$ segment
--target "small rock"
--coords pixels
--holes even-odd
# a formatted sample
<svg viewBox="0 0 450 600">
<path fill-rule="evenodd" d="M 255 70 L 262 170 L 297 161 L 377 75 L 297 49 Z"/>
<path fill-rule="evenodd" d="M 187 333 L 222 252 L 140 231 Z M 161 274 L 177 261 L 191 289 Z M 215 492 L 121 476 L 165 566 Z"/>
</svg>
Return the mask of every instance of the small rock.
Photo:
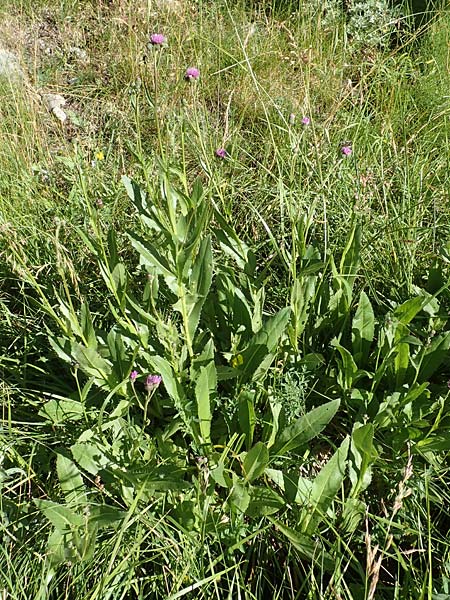
<svg viewBox="0 0 450 600">
<path fill-rule="evenodd" d="M 60 95 L 56 94 L 45 94 L 42 98 L 48 110 L 51 112 L 56 108 L 60 108 L 66 105 L 66 101 L 64 97 Z"/>
<path fill-rule="evenodd" d="M 63 124 L 67 119 L 67 115 L 61 107 L 66 106 L 66 101 L 64 97 L 60 95 L 56 94 L 46 94 L 42 96 L 42 98 L 44 103 L 49 111 Z"/>
<path fill-rule="evenodd" d="M 59 107 L 55 107 L 52 112 L 55 117 L 62 123 L 64 123 L 67 119 L 67 114 Z"/>
</svg>

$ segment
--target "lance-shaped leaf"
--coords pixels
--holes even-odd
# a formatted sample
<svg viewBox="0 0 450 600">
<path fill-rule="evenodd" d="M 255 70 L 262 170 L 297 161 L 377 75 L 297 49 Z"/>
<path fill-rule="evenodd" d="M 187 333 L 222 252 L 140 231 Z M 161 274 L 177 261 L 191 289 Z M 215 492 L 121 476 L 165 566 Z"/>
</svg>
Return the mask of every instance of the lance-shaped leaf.
<svg viewBox="0 0 450 600">
<path fill-rule="evenodd" d="M 266 446 L 263 442 L 259 442 L 246 453 L 243 464 L 243 469 L 246 482 L 251 482 L 257 478 L 263 473 L 269 462 L 269 453 Z"/>
<path fill-rule="evenodd" d="M 251 340 L 247 348 L 242 352 L 243 362 L 241 370 L 243 375 L 241 377 L 243 382 L 260 377 L 267 371 L 273 359 L 278 344 L 281 337 L 285 331 L 290 318 L 291 309 L 286 307 L 270 318 L 266 321 L 258 332 Z"/>
<path fill-rule="evenodd" d="M 349 446 L 351 439 L 347 436 L 341 445 L 332 457 L 321 470 L 314 480 L 309 498 L 308 504 L 303 511 L 303 515 L 301 528 L 302 532 L 312 535 L 316 532 L 317 527 L 324 518 L 327 511 L 341 487 L 344 480 Z"/>
<path fill-rule="evenodd" d="M 295 421 L 281 432 L 272 450 L 272 454 L 284 455 L 288 452 L 300 447 L 304 445 L 320 433 L 336 414 L 340 404 L 340 400 L 334 400 L 315 408 L 305 415 Z"/>
<path fill-rule="evenodd" d="M 356 363 L 363 367 L 366 363 L 374 336 L 375 319 L 371 304 L 366 294 L 362 290 L 357 308 L 352 325 L 352 337 L 353 353 Z"/>
</svg>

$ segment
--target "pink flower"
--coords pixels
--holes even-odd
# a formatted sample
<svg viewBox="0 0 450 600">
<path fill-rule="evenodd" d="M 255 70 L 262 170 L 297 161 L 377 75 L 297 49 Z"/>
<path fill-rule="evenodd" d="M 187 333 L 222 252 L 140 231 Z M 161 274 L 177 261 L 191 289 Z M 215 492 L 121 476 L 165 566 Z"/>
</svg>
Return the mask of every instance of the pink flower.
<svg viewBox="0 0 450 600">
<path fill-rule="evenodd" d="M 166 42 L 166 38 L 163 34 L 155 33 L 150 36 L 150 43 L 153 45 L 157 46 L 161 46 L 165 44 Z"/>
<path fill-rule="evenodd" d="M 226 148 L 218 148 L 215 152 L 216 156 L 222 159 L 226 158 L 227 156 L 227 151 L 224 149 Z"/>
<path fill-rule="evenodd" d="M 352 154 L 352 150 L 351 146 L 347 145 L 346 145 L 341 148 L 341 151 L 344 156 L 349 156 Z"/>
<path fill-rule="evenodd" d="M 301 123 L 305 126 L 311 125 L 310 124 L 310 118 L 308 116 L 304 116 L 302 119 Z"/>
<path fill-rule="evenodd" d="M 150 392 L 157 388 L 160 384 L 163 378 L 159 375 L 148 375 L 146 379 L 145 386 L 146 392 Z"/>
<path fill-rule="evenodd" d="M 200 71 L 195 67 L 188 67 L 185 73 L 185 79 L 189 81 L 197 80 L 200 76 Z"/>
<path fill-rule="evenodd" d="M 135 370 L 133 370 L 130 374 L 130 378 L 131 382 L 134 382 L 136 379 L 138 375 L 138 372 Z"/>
</svg>

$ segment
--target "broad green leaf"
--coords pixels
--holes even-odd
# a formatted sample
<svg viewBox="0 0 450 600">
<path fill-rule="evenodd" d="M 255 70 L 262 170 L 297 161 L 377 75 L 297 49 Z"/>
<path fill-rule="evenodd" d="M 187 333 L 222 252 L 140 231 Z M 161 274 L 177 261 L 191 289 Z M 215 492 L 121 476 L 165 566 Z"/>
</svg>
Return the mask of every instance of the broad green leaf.
<svg viewBox="0 0 450 600">
<path fill-rule="evenodd" d="M 122 522 L 125 518 L 127 513 L 113 506 L 107 505 L 101 505 L 89 504 L 90 512 L 89 521 L 95 524 L 98 528 L 115 526 Z"/>
<path fill-rule="evenodd" d="M 293 473 L 269 468 L 265 468 L 265 475 L 271 479 L 284 493 L 288 503 L 298 502 L 298 473 Z"/>
<path fill-rule="evenodd" d="M 352 388 L 356 376 L 358 372 L 357 366 L 350 352 L 333 339 L 332 344 L 339 352 L 341 360 L 337 360 L 339 367 L 337 378 L 339 384 L 344 390 L 348 390 Z"/>
<path fill-rule="evenodd" d="M 80 465 L 82 469 L 96 476 L 101 470 L 111 466 L 112 462 L 102 451 L 96 444 L 88 443 L 76 443 L 70 448 L 75 461 Z"/>
<path fill-rule="evenodd" d="M 446 432 L 442 434 L 433 434 L 426 438 L 418 441 L 415 447 L 415 451 L 426 452 L 446 452 L 450 450 L 450 438 Z"/>
<path fill-rule="evenodd" d="M 352 324 L 352 341 L 354 358 L 356 363 L 363 367 L 366 363 L 369 355 L 370 347 L 374 337 L 375 320 L 373 310 L 370 302 L 364 291 L 361 291 L 360 297 L 358 305 Z"/>
<path fill-rule="evenodd" d="M 293 282 L 291 294 L 292 322 L 293 322 L 292 331 L 294 337 L 293 341 L 295 346 L 298 339 L 303 332 L 308 318 L 309 306 L 314 296 L 317 276 L 311 276 L 305 277 L 302 273 L 302 277 L 298 278 Z"/>
<path fill-rule="evenodd" d="M 151 496 L 157 492 L 174 491 L 180 491 L 190 488 L 191 484 L 185 480 L 186 472 L 184 469 L 180 468 L 173 464 L 167 464 L 163 465 L 152 465 L 138 469 L 126 470 L 120 468 L 112 470 L 117 479 L 125 485 L 131 485 L 135 491 L 141 489 Z"/>
<path fill-rule="evenodd" d="M 267 448 L 263 442 L 259 442 L 246 453 L 243 464 L 243 469 L 245 477 L 245 482 L 251 482 L 259 477 L 264 471 L 269 461 L 269 453 Z"/>
<path fill-rule="evenodd" d="M 176 407 L 180 410 L 184 405 L 184 392 L 182 387 L 179 383 L 172 367 L 168 361 L 162 357 L 157 355 L 152 355 L 148 357 L 150 362 L 156 373 L 162 375 L 162 381 L 169 395 L 172 399 Z"/>
<path fill-rule="evenodd" d="M 93 325 L 92 318 L 87 302 L 82 302 L 80 310 L 80 316 L 81 326 L 83 334 L 88 346 L 92 348 L 97 348 L 97 343 L 96 334 Z"/>
<path fill-rule="evenodd" d="M 435 337 L 431 342 L 429 346 L 425 347 L 421 355 L 421 359 L 418 377 L 419 381 L 425 381 L 429 379 L 445 360 L 450 361 L 449 348 L 450 350 L 450 332 L 448 331 Z"/>
<path fill-rule="evenodd" d="M 158 273 L 159 274 L 170 280 L 175 276 L 170 265 L 167 261 L 150 242 L 136 235 L 127 234 L 133 247 L 139 254 L 141 264 L 145 264 L 155 268 Z M 174 285 L 170 285 L 171 289 Z"/>
<path fill-rule="evenodd" d="M 305 415 L 296 420 L 294 423 L 283 430 L 273 448 L 272 453 L 283 456 L 288 452 L 300 447 L 304 445 L 312 439 L 322 431 L 335 415 L 340 405 L 340 400 L 337 399 L 315 408 Z"/>
<path fill-rule="evenodd" d="M 419 296 L 408 300 L 396 308 L 393 313 L 393 316 L 397 319 L 404 325 L 409 324 L 414 317 L 430 302 L 430 294 L 425 296 Z"/>
<path fill-rule="evenodd" d="M 106 360 L 102 358 L 95 348 L 82 346 L 82 345 L 76 342 L 71 342 L 71 353 L 73 358 L 87 375 L 95 377 L 100 382 L 106 383 L 108 380 L 108 376 L 111 374 L 112 368 L 111 364 Z"/>
<path fill-rule="evenodd" d="M 238 417 L 240 428 L 245 435 L 247 448 L 250 448 L 253 442 L 253 435 L 256 422 L 256 416 L 254 408 L 254 403 L 255 391 L 243 390 L 240 394 L 238 400 Z"/>
<path fill-rule="evenodd" d="M 303 532 L 311 535 L 315 533 L 318 525 L 324 518 L 327 511 L 341 487 L 344 480 L 347 461 L 348 451 L 351 439 L 347 436 L 341 445 L 332 457 L 321 470 L 314 480 L 311 490 L 308 508 L 303 511 L 303 516 L 301 528 Z"/>
<path fill-rule="evenodd" d="M 369 423 L 355 428 L 352 434 L 350 451 L 351 459 L 349 463 L 349 474 L 352 485 L 351 495 L 356 498 L 360 492 L 367 488 L 371 481 L 371 466 L 377 458 L 378 454 L 373 444 L 374 430 L 373 424 Z"/>
<path fill-rule="evenodd" d="M 340 267 L 340 273 L 346 276 L 352 286 L 358 272 L 360 260 L 361 236 L 362 230 L 361 225 L 358 223 L 353 226 L 351 231 L 345 248 L 341 258 Z"/>
<path fill-rule="evenodd" d="M 65 505 L 58 504 L 52 501 L 40 499 L 33 499 L 33 500 L 37 507 L 46 517 L 52 524 L 56 528 L 61 531 L 66 531 L 83 526 L 85 520 L 83 516 L 76 513 L 67 506 Z"/>
<path fill-rule="evenodd" d="M 76 400 L 64 399 L 52 399 L 45 403 L 39 411 L 39 416 L 50 420 L 54 426 L 63 425 L 71 421 L 77 421 L 83 418 L 85 409 L 82 403 Z"/>
<path fill-rule="evenodd" d="M 214 364 L 210 363 L 207 367 L 202 366 L 196 382 L 195 391 L 197 403 L 197 415 L 198 415 L 200 431 L 203 443 L 208 444 L 211 442 L 210 434 L 211 428 L 211 420 L 210 391 L 209 384 L 208 369 L 214 368 Z"/>
<path fill-rule="evenodd" d="M 350 497 L 345 501 L 341 517 L 342 523 L 342 527 L 345 532 L 352 533 L 359 527 L 361 522 L 365 515 L 367 507 L 364 502 L 356 498 Z"/>
<path fill-rule="evenodd" d="M 189 308 L 188 316 L 189 338 L 193 340 L 196 332 L 200 317 L 201 311 L 212 282 L 213 262 L 210 237 L 208 235 L 202 242 L 193 266 L 191 276 L 189 282 L 190 292 L 188 300 Z"/>
<path fill-rule="evenodd" d="M 250 496 L 248 486 L 241 480 L 235 475 L 233 477 L 233 487 L 230 496 L 230 501 L 233 507 L 235 507 L 239 512 L 244 513 L 247 509 L 249 505 L 250 501 Z"/>
<path fill-rule="evenodd" d="M 57 454 L 57 472 L 61 487 L 65 495 L 66 502 L 68 506 L 85 506 L 87 502 L 87 498 L 84 483 L 81 475 L 77 467 L 72 461 L 61 454 Z"/>
<path fill-rule="evenodd" d="M 268 368 L 273 359 L 273 352 L 275 351 L 280 339 L 286 328 L 289 321 L 291 309 L 288 307 L 281 310 L 275 315 L 271 317 L 264 323 L 262 327 L 249 343 L 247 349 L 242 352 L 243 362 L 242 369 L 242 380 L 249 381 L 257 375 L 261 375 Z"/>
<path fill-rule="evenodd" d="M 141 213 L 145 212 L 147 207 L 146 200 L 145 202 L 146 195 L 145 193 L 136 182 L 132 180 L 127 176 L 123 175 L 121 179 L 122 183 L 124 186 L 128 196 L 134 205 L 138 210 Z"/>
<path fill-rule="evenodd" d="M 395 357 L 393 362 L 397 388 L 402 386 L 405 381 L 406 376 L 410 360 L 410 349 L 409 344 L 405 343 L 399 343 L 396 347 L 396 352 Z"/>
<path fill-rule="evenodd" d="M 272 489 L 267 487 L 250 487 L 250 501 L 245 513 L 251 517 L 260 517 L 270 515 L 275 513 L 285 506 L 285 502 L 281 496 Z"/>
</svg>

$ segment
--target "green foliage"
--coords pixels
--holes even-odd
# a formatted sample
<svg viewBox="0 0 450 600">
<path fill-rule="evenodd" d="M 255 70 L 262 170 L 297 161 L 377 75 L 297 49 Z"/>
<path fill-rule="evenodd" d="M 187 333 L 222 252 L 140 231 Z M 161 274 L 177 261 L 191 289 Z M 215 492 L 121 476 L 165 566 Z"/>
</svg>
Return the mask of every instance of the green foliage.
<svg viewBox="0 0 450 600">
<path fill-rule="evenodd" d="M 18 89 L 1 82 L 3 96 L 0 141 L 0 394 L 3 410 L 0 432 L 0 589 L 13 598 L 252 598 L 432 598 L 448 594 L 448 527 L 449 327 L 448 168 L 447 54 L 448 20 L 446 14 L 418 41 L 384 2 L 328 2 L 158 3 L 144 11 L 129 0 L 98 7 L 84 3 L 24 2 L 15 10 L 2 7 L 13 27 L 30 19 L 41 33 L 50 29 L 56 46 L 46 58 L 40 50 L 42 39 L 23 45 L 24 65 L 33 63 L 33 75 Z M 69 121 L 62 127 L 40 105 L 36 94 L 45 84 L 69 98 Z M 147 44 L 147 37 L 156 22 L 169 39 L 164 49 Z M 198 82 L 182 81 L 188 63 L 201 66 Z M 87 62 L 73 58 L 71 47 L 84 40 Z M 339 153 L 344 144 L 353 147 L 350 157 Z M 213 153 L 225 145 L 225 158 Z"/>
</svg>

